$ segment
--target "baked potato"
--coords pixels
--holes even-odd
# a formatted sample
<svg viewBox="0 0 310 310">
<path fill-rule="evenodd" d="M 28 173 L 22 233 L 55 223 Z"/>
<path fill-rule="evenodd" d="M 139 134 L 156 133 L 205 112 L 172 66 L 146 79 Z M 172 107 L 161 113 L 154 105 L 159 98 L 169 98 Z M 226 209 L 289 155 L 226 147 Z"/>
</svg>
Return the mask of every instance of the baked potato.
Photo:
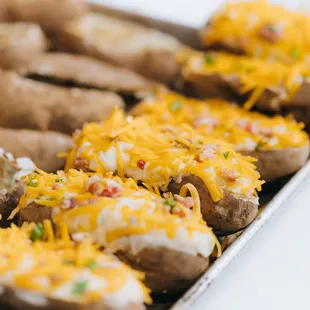
<svg viewBox="0 0 310 310">
<path fill-rule="evenodd" d="M 5 227 L 10 226 L 11 221 L 7 220 L 11 213 L 18 205 L 20 197 L 24 194 L 24 183 L 21 179 L 21 177 L 29 173 L 33 172 L 35 167 L 32 161 L 27 158 L 20 158 L 14 159 L 11 153 L 6 153 L 1 147 L 0 152 L 0 217 L 0 227 Z"/>
<path fill-rule="evenodd" d="M 86 1 L 80 0 L 63 0 L 59 1 L 51 0 L 9 0 L 8 5 L 9 14 L 12 21 L 20 21 L 33 22 L 38 24 L 46 30 L 50 32 L 53 31 L 53 32 L 60 28 L 64 24 L 72 20 L 78 18 L 87 12 L 87 6 Z"/>
<path fill-rule="evenodd" d="M 36 80 L 42 80 L 50 83 L 59 85 L 91 89 L 106 90 L 115 92 L 126 98 L 130 97 L 136 97 L 143 92 L 151 92 L 158 84 L 130 70 L 109 64 L 105 62 L 86 56 L 57 52 L 59 53 L 46 53 L 41 55 L 34 60 L 23 67 L 19 68 L 19 72 L 23 75 Z"/>
<path fill-rule="evenodd" d="M 146 276 L 145 283 L 154 292 L 159 293 L 164 291 L 175 292 L 184 290 L 207 269 L 210 256 L 216 243 L 216 239 L 211 230 L 202 220 L 199 197 L 195 188 L 191 185 L 185 184 L 180 193 L 173 195 L 166 192 L 165 199 L 143 188 L 139 188 L 132 179 L 121 179 L 117 177 L 104 177 L 97 174 L 90 176 L 88 174 L 71 169 L 67 174 L 60 172 L 54 175 L 48 174 L 44 175 L 32 174 L 26 178 L 27 188 L 19 206 L 19 224 L 30 221 L 40 222 L 50 217 L 56 226 L 66 223 L 74 241 L 84 237 L 83 231 L 91 234 L 94 241 L 104 248 L 106 252 L 113 252 L 120 258 L 133 267 L 144 272 Z M 188 189 L 193 197 L 186 195 Z"/>
<path fill-rule="evenodd" d="M 235 152 L 229 143 L 204 135 L 200 135 L 187 125 L 174 128 L 167 126 L 149 124 L 147 119 L 127 117 L 119 110 L 115 110 L 112 116 L 104 122 L 86 124 L 81 132 L 75 137 L 76 145 L 67 158 L 66 170 L 73 167 L 85 171 L 106 172 L 111 171 L 121 176 L 131 177 L 138 181 L 143 182 L 144 186 L 157 192 L 169 190 L 169 186 L 175 182 L 179 185 L 184 177 L 190 177 L 186 179 L 191 184 L 191 174 L 204 180 L 205 187 L 198 188 L 199 196 L 211 195 L 210 203 L 205 199 L 201 206 L 203 215 L 209 214 L 208 223 L 217 233 L 224 234 L 239 230 L 248 225 L 255 217 L 258 206 L 258 201 L 256 190 L 261 190 L 261 181 L 253 163 L 254 159 L 249 157 L 245 157 Z M 215 226 L 211 226 L 212 218 L 218 212 L 214 211 L 222 200 L 227 204 L 227 208 L 230 209 L 230 199 L 225 199 L 227 191 L 239 198 L 240 204 L 247 200 L 247 208 L 252 209 L 248 214 L 246 221 L 234 220 L 235 227 L 225 225 L 232 212 L 222 213 L 222 217 L 214 219 Z"/>
<path fill-rule="evenodd" d="M 91 13 L 82 17 L 65 25 L 60 32 L 58 40 L 58 44 L 77 52 L 98 58 L 133 70 L 149 78 L 165 83 L 171 83 L 176 76 L 178 70 L 178 66 L 176 56 L 182 44 L 176 38 L 160 32 L 157 30 L 145 27 L 136 23 L 117 19 L 101 14 L 95 14 Z"/>
<path fill-rule="evenodd" d="M 283 176 L 291 174 L 301 168 L 305 163 L 309 156 L 309 136 L 302 130 L 303 124 L 297 122 L 290 117 L 268 116 L 255 112 L 250 112 L 223 100 L 218 99 L 200 100 L 190 99 L 172 92 L 163 91 L 157 92 L 157 95 L 146 99 L 131 110 L 131 115 L 146 117 L 147 122 L 152 125 L 170 126 L 170 130 L 175 130 L 175 128 L 187 124 L 195 129 L 198 134 L 205 135 L 218 139 L 222 139 L 234 145 L 234 149 L 244 155 L 248 155 L 257 159 L 256 165 L 262 179 L 266 181 L 271 181 Z"/>
<path fill-rule="evenodd" d="M 70 241 L 69 236 L 63 231 L 60 236 L 55 238 L 50 222 L 46 221 L 42 224 L 33 224 L 25 225 L 20 229 L 14 225 L 10 228 L 0 230 L 0 237 L 1 245 L 0 254 L 2 258 L 0 277 L 1 292 L 0 301 L 3 305 L 12 306 L 16 310 L 29 309 L 40 309 L 44 310 L 61 309 L 77 309 L 81 310 L 94 309 L 110 310 L 114 309 L 135 310 L 145 309 L 143 302 L 150 302 L 149 292 L 141 282 L 142 274 L 132 270 L 114 257 L 102 254 L 89 240 L 80 240 L 78 244 Z"/>
<path fill-rule="evenodd" d="M 35 24 L 29 23 L 8 23 L 0 22 L 0 67 L 7 69 L 11 69 L 17 66 L 23 65 L 25 63 L 34 59 L 41 53 L 45 52 L 48 47 L 47 39 L 45 38 L 44 34 L 39 26 Z"/>
<path fill-rule="evenodd" d="M 230 52 L 248 55 L 266 59 L 274 59 L 286 63 L 291 64 L 307 58 L 310 53 L 309 33 L 310 27 L 309 15 L 302 12 L 290 11 L 282 6 L 273 4 L 269 1 L 252 1 L 240 1 L 233 3 L 228 3 L 211 17 L 201 32 L 201 44 L 208 49 L 216 49 L 225 50 Z"/>
<path fill-rule="evenodd" d="M 4 148 L 8 152 L 12 153 L 14 157 L 28 157 L 35 163 L 37 167 L 47 172 L 55 172 L 58 170 L 63 168 L 65 164 L 65 159 L 56 157 L 58 154 L 68 152 L 73 146 L 73 142 L 70 136 L 56 132 L 50 131 L 43 132 L 34 130 L 25 130 L 0 128 L 0 147 Z"/>
<path fill-rule="evenodd" d="M 123 108 L 124 104 L 123 100 L 116 94 L 112 92 L 103 92 L 95 90 L 91 90 L 61 87 L 27 79 L 13 72 L 8 72 L 0 71 L 0 126 L 17 129 L 24 128 L 28 129 L 51 130 L 71 134 L 77 129 L 81 128 L 85 122 L 94 121 L 99 121 L 110 115 L 111 112 L 115 106 Z"/>
</svg>

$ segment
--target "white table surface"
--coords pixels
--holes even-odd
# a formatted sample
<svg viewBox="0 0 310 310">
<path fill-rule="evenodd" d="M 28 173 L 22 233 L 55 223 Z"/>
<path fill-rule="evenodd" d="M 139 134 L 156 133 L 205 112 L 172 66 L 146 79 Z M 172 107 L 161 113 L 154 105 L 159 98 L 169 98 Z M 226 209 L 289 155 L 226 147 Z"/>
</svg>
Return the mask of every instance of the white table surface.
<svg viewBox="0 0 310 310">
<path fill-rule="evenodd" d="M 310 226 L 308 222 L 310 218 L 310 176 L 300 188 L 298 193 L 293 195 L 280 210 L 262 230 L 220 276 L 206 293 L 202 295 L 191 309 L 196 310 L 290 310 L 294 309 L 303 310 L 310 310 Z M 224 1 L 217 0 L 94 0 L 97 2 L 101 2 L 139 12 L 148 15 L 179 22 L 189 25 L 198 27 L 203 24 L 208 15 Z M 310 5 L 310 1 L 286 0 L 288 1 L 277 1 L 293 7 L 298 7 L 308 11 Z"/>
</svg>

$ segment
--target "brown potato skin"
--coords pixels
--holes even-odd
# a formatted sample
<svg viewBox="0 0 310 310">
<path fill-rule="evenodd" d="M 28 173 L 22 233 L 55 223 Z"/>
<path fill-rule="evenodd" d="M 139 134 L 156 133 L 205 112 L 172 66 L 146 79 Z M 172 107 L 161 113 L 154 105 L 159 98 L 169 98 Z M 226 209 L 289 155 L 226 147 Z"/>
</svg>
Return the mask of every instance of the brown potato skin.
<svg viewBox="0 0 310 310">
<path fill-rule="evenodd" d="M 309 157 L 310 150 L 309 145 L 305 145 L 307 146 L 293 148 L 289 148 L 281 150 L 265 150 L 247 152 L 245 151 L 240 152 L 244 155 L 248 155 L 257 159 L 257 162 L 255 162 L 256 167 L 260 174 L 262 179 L 268 182 L 272 181 L 276 179 L 295 172 L 301 168 L 305 164 Z"/>
<path fill-rule="evenodd" d="M 4 189 L 0 192 L 0 213 L 2 217 L 0 221 L 0 227 L 3 228 L 10 227 L 11 223 L 16 221 L 16 219 L 12 220 L 8 220 L 8 218 L 13 210 L 18 206 L 19 201 L 20 197 L 24 194 L 24 184 L 21 180 L 19 182 L 12 186 L 12 188 L 8 190 Z"/>
<path fill-rule="evenodd" d="M 87 6 L 86 1 L 66 0 L 57 1 L 53 0 L 34 0 L 30 1 L 24 0 L 9 0 L 9 12 L 11 20 L 16 21 L 24 21 L 33 22 L 38 24 L 42 26 L 45 30 L 50 31 L 54 31 L 61 27 L 65 23 L 73 19 L 75 19 L 81 16 L 87 12 Z"/>
<path fill-rule="evenodd" d="M 139 73 L 148 78 L 162 83 L 169 84 L 176 78 L 179 70 L 179 65 L 177 61 L 177 55 L 180 49 L 176 49 L 172 51 L 168 49 L 153 49 L 151 48 L 137 49 L 131 52 L 123 52 L 119 50 L 117 46 L 110 46 L 110 43 L 99 46 L 99 45 L 89 41 L 88 39 L 74 34 L 70 32 L 64 27 L 58 34 L 57 39 L 59 48 L 62 49 L 80 53 L 97 58 L 104 61 L 130 69 Z M 113 34 L 113 29 L 111 26 L 111 31 Z M 123 27 L 127 27 L 127 24 Z"/>
<path fill-rule="evenodd" d="M 206 258 L 199 255 L 195 256 L 179 251 L 162 247 L 148 247 L 143 249 L 136 254 L 134 254 L 129 250 L 115 253 L 119 258 L 133 268 L 141 271 L 145 273 L 145 285 L 151 289 L 153 293 L 161 293 L 165 292 L 174 293 L 181 292 L 188 288 L 209 266 L 209 258 Z"/>
<path fill-rule="evenodd" d="M 10 308 L 2 308 L 6 306 L 12 307 L 16 310 L 53 310 L 57 309 L 76 310 L 111 310 L 116 309 L 108 306 L 104 304 L 104 300 L 102 303 L 82 304 L 54 299 L 55 298 L 47 298 L 47 305 L 41 306 L 34 305 L 17 298 L 16 292 L 17 290 L 13 288 L 7 286 L 3 286 L 4 290 L 3 294 L 0 295 L 0 303 L 1 309 L 6 310 L 13 310 Z M 144 310 L 145 306 L 142 304 L 131 304 L 120 310 Z"/>
<path fill-rule="evenodd" d="M 198 191 L 200 198 L 202 215 L 208 226 L 213 228 L 214 232 L 219 236 L 229 235 L 243 229 L 251 223 L 256 217 L 258 209 L 258 203 L 252 201 L 247 198 L 224 191 L 224 196 L 219 202 L 213 202 L 208 189 L 200 177 L 194 175 L 190 175 L 183 178 L 182 182 L 178 184 L 177 182 L 172 181 L 168 188 L 172 193 L 178 194 L 181 187 L 189 182 L 194 185 Z"/>
<path fill-rule="evenodd" d="M 130 94 L 140 91 L 150 91 L 158 85 L 154 82 L 131 70 L 112 65 L 102 61 L 86 56 L 70 54 L 71 53 L 52 52 L 54 53 L 46 53 L 41 55 L 18 71 L 22 74 L 29 76 L 35 76 L 48 78 L 53 82 L 61 84 L 72 83 L 79 87 L 107 90 L 123 93 Z"/>
<path fill-rule="evenodd" d="M 0 67 L 7 69 L 12 69 L 16 67 L 21 66 L 26 63 L 34 59 L 39 55 L 47 50 L 48 46 L 48 42 L 43 32 L 39 26 L 35 24 L 29 23 L 16 23 L 12 24 L 6 23 L 0 23 L 0 33 L 3 33 L 8 39 L 4 42 L 1 43 L 0 50 Z"/>
<path fill-rule="evenodd" d="M 44 206 L 40 206 L 33 202 L 20 210 L 17 216 L 18 218 L 17 222 L 18 226 L 22 226 L 25 222 L 31 223 L 32 222 L 36 223 L 40 223 L 44 221 L 45 220 L 51 220 L 52 209 L 53 208 Z"/>
<path fill-rule="evenodd" d="M 115 106 L 122 108 L 124 107 L 124 101 L 115 93 L 102 91 L 60 87 L 26 79 L 13 72 L 8 72 L 0 71 L 0 126 L 8 128 L 21 129 L 34 129 L 46 131 L 49 130 L 72 134 L 76 129 L 80 129 L 86 122 L 92 122 L 101 121 L 110 115 Z"/>
<path fill-rule="evenodd" d="M 8 152 L 12 153 L 15 158 L 20 157 L 28 157 L 35 163 L 37 167 L 47 172 L 55 172 L 65 166 L 65 158 L 57 158 L 57 153 L 66 152 L 74 146 L 71 136 L 56 132 L 48 131 L 44 132 L 33 130 L 24 130 L 0 128 L 0 147 L 2 147 Z"/>
</svg>

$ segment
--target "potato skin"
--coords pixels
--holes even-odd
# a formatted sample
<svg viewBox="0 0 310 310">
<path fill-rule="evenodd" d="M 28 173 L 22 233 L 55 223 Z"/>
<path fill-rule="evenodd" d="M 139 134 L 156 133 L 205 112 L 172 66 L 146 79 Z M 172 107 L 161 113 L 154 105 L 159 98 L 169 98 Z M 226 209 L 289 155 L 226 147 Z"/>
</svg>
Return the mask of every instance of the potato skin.
<svg viewBox="0 0 310 310">
<path fill-rule="evenodd" d="M 7 128 L 49 130 L 72 134 L 76 129 L 80 129 L 86 122 L 101 121 L 108 117 L 115 106 L 122 108 L 124 107 L 124 101 L 115 93 L 102 91 L 60 87 L 26 79 L 13 72 L 8 72 L 0 71 L 0 126 Z"/>
<path fill-rule="evenodd" d="M 268 182 L 272 181 L 276 179 L 295 172 L 301 168 L 306 162 L 309 157 L 310 148 L 308 144 L 307 146 L 275 150 L 265 150 L 247 152 L 245 151 L 240 152 L 244 155 L 248 155 L 253 157 L 257 159 L 257 162 L 255 162 L 256 167 L 260 174 L 262 179 Z"/>
<path fill-rule="evenodd" d="M 45 30 L 50 31 L 54 31 L 58 29 L 63 24 L 73 19 L 77 18 L 81 16 L 87 12 L 87 6 L 86 1 L 78 0 L 63 0 L 59 1 L 51 0 L 34 0 L 30 1 L 26 0 L 9 0 L 9 12 L 11 20 L 16 21 L 28 21 L 36 23 L 42 26 Z"/>
<path fill-rule="evenodd" d="M 40 54 L 46 51 L 48 47 L 48 43 L 46 38 L 43 32 L 39 26 L 35 24 L 29 23 L 17 23 L 13 24 L 7 23 L 0 23 L 0 32 L 1 36 L 5 36 L 7 38 L 4 42 L 2 41 L 0 49 L 0 67 L 7 69 L 13 69 L 22 65 L 36 58 Z"/>
<path fill-rule="evenodd" d="M 32 222 L 36 223 L 40 223 L 44 221 L 45 220 L 51 220 L 52 208 L 44 206 L 40 206 L 33 202 L 26 207 L 21 209 L 18 214 L 17 216 L 18 220 L 17 219 L 18 226 L 22 226 L 25 222 L 31 223 Z"/>
<path fill-rule="evenodd" d="M 194 185 L 198 191 L 200 198 L 202 215 L 208 226 L 213 228 L 213 231 L 219 236 L 229 235 L 243 229 L 251 223 L 255 218 L 257 214 L 259 204 L 257 202 L 241 196 L 224 191 L 224 196 L 219 202 L 213 202 L 208 189 L 200 177 L 194 175 L 183 177 L 182 182 L 178 184 L 174 181 L 172 181 L 168 188 L 172 193 L 178 194 L 181 187 L 189 182 Z"/>
<path fill-rule="evenodd" d="M 127 251 L 117 252 L 116 255 L 123 261 L 128 264 L 133 268 L 141 271 L 145 273 L 145 285 L 151 289 L 153 293 L 161 293 L 165 292 L 174 293 L 181 292 L 188 288 L 208 267 L 209 263 L 209 258 L 206 258 L 199 255 L 195 256 L 179 251 L 162 247 L 148 247 L 140 250 L 137 254 L 133 254 L 129 249 Z"/>
<path fill-rule="evenodd" d="M 16 310 L 53 310 L 57 309 L 74 310 L 111 310 L 116 309 L 106 306 L 103 301 L 102 303 L 82 304 L 72 302 L 68 302 L 63 300 L 59 300 L 52 298 L 47 298 L 47 304 L 41 306 L 32 304 L 18 298 L 17 292 L 24 292 L 26 291 L 19 290 L 6 286 L 2 286 L 4 290 L 0 297 L 0 304 L 2 309 L 2 305 L 6 305 L 12 307 Z M 141 304 L 130 304 L 121 310 L 144 310 L 145 306 Z"/>
<path fill-rule="evenodd" d="M 2 147 L 8 152 L 12 153 L 15 158 L 20 157 L 28 157 L 35 163 L 37 167 L 47 172 L 55 172 L 65 166 L 65 159 L 56 157 L 59 152 L 67 152 L 73 145 L 72 138 L 68 135 L 50 131 L 44 132 L 32 130 L 24 130 L 0 128 L 0 147 Z"/>
<path fill-rule="evenodd" d="M 0 213 L 2 217 L 0 221 L 0 227 L 2 228 L 9 227 L 11 223 L 16 221 L 16 218 L 12 221 L 7 219 L 11 213 L 18 205 L 20 197 L 24 194 L 24 184 L 21 180 L 19 182 L 13 185 L 11 189 L 8 190 L 4 189 L 0 192 Z"/>
</svg>

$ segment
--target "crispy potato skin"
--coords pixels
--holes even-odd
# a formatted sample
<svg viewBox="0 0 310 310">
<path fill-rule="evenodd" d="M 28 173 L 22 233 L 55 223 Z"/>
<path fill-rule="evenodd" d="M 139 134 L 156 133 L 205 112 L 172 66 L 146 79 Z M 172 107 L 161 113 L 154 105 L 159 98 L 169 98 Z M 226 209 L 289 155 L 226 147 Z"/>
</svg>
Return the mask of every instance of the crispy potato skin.
<svg viewBox="0 0 310 310">
<path fill-rule="evenodd" d="M 16 21 L 28 21 L 36 23 L 42 26 L 45 30 L 50 31 L 55 31 L 65 23 L 73 19 L 75 19 L 81 16 L 87 12 L 87 6 L 86 1 L 78 0 L 63 0 L 55 2 L 55 0 L 34 0 L 30 1 L 20 0 L 9 0 L 9 12 L 11 20 Z"/>
<path fill-rule="evenodd" d="M 42 206 L 40 206 L 33 202 L 33 203 L 29 204 L 26 208 L 21 209 L 17 216 L 18 218 L 18 226 L 22 226 L 23 223 L 28 222 L 40 223 L 44 221 L 45 220 L 51 220 L 51 216 L 52 210 L 50 207 Z"/>
<path fill-rule="evenodd" d="M 143 249 L 136 254 L 133 254 L 130 250 L 126 251 L 118 252 L 116 254 L 119 258 L 132 267 L 145 273 L 145 284 L 151 289 L 153 293 L 161 293 L 167 290 L 169 293 L 182 292 L 187 288 L 208 268 L 209 262 L 209 258 L 205 258 L 201 256 L 195 256 L 179 251 L 162 247 L 148 247 Z"/>
<path fill-rule="evenodd" d="M 4 189 L 0 192 L 0 214 L 2 215 L 2 219 L 0 221 L 0 227 L 2 228 L 9 227 L 10 225 L 13 221 L 8 220 L 8 218 L 13 210 L 16 208 L 19 202 L 20 197 L 24 194 L 24 184 L 21 180 L 19 182 L 12 186 L 12 188 L 8 190 Z"/>
<path fill-rule="evenodd" d="M 29 23 L 17 23 L 13 24 L 5 23 L 0 23 L 0 30 L 8 39 L 1 43 L 0 52 L 0 67 L 7 69 L 12 69 L 23 65 L 34 59 L 39 55 L 47 50 L 48 46 L 48 42 L 43 32 L 39 26 L 35 24 Z"/>
<path fill-rule="evenodd" d="M 57 158 L 57 153 L 66 152 L 73 146 L 72 138 L 68 135 L 50 131 L 44 132 L 32 130 L 24 130 L 0 128 L 0 146 L 4 148 L 8 152 L 12 153 L 15 158 L 20 157 L 28 157 L 35 163 L 37 167 L 47 172 L 55 172 L 65 166 L 65 158 Z"/>
<path fill-rule="evenodd" d="M 72 302 L 68 302 L 51 298 L 46 298 L 48 304 L 40 306 L 32 304 L 25 301 L 19 298 L 17 294 L 25 292 L 25 291 L 18 290 L 3 285 L 4 292 L 0 295 L 0 304 L 2 310 L 4 305 L 11 307 L 16 310 L 53 310 L 57 309 L 76 310 L 110 310 L 115 309 L 108 306 L 103 303 L 81 304 Z M 138 304 L 131 304 L 120 310 L 144 310 L 146 306 Z M 11 308 L 5 309 L 3 310 L 9 310 Z"/>
<path fill-rule="evenodd" d="M 121 97 L 112 92 L 104 92 L 102 91 L 60 87 L 26 79 L 13 72 L 8 72 L 0 71 L 0 126 L 8 128 L 21 129 L 28 129 L 49 130 L 72 134 L 76 129 L 80 129 L 85 122 L 101 121 L 108 117 L 115 106 L 122 108 L 124 107 L 124 102 Z"/>
<path fill-rule="evenodd" d="M 309 145 L 305 145 L 307 146 L 293 148 L 289 148 L 281 150 L 263 150 L 259 151 L 249 152 L 242 151 L 241 154 L 251 156 L 257 159 L 257 162 L 255 162 L 256 167 L 260 174 L 262 179 L 268 182 L 284 176 L 295 172 L 301 168 L 306 162 L 309 157 L 309 151 L 310 153 Z"/>
<path fill-rule="evenodd" d="M 203 216 L 209 227 L 212 227 L 215 233 L 220 236 L 232 234 L 246 227 L 255 219 L 258 209 L 258 203 L 247 198 L 224 191 L 224 196 L 219 202 L 213 202 L 207 188 L 201 178 L 191 174 L 190 176 L 184 177 L 181 183 L 171 182 L 168 189 L 177 194 L 182 186 L 188 183 L 192 184 L 197 188 L 201 202 L 201 209 Z"/>
</svg>

